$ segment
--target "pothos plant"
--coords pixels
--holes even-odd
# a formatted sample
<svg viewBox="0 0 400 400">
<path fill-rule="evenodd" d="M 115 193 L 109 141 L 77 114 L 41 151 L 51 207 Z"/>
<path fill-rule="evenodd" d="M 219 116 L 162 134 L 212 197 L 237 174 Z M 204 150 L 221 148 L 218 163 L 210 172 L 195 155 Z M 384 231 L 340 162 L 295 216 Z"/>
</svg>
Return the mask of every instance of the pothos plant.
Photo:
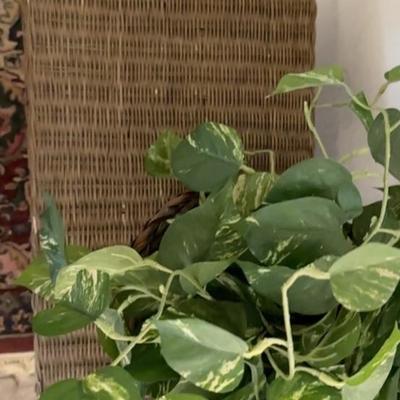
<svg viewBox="0 0 400 400">
<path fill-rule="evenodd" d="M 400 110 L 379 108 L 379 99 L 389 85 L 400 80 L 400 66 L 385 74 L 386 81 L 374 100 L 368 101 L 364 93 L 355 94 L 344 81 L 342 69 L 335 66 L 303 73 L 289 74 L 281 79 L 274 95 L 316 87 L 316 97 L 304 106 L 306 121 L 324 156 L 301 162 L 279 175 L 275 173 L 273 152 L 269 150 L 270 171 L 255 171 L 246 162 L 253 154 L 244 150 L 240 137 L 234 129 L 218 123 L 205 122 L 183 140 L 170 131 L 162 134 L 146 155 L 146 168 L 152 175 L 174 177 L 190 189 L 200 193 L 200 205 L 172 221 L 162 239 L 158 253 L 144 259 L 129 246 L 112 246 L 91 252 L 85 248 L 65 245 L 62 222 L 53 202 L 48 198 L 40 230 L 41 254 L 17 281 L 53 303 L 53 307 L 37 314 L 32 321 L 35 332 L 46 336 L 61 335 L 94 323 L 98 329 L 100 341 L 112 360 L 110 365 L 80 380 L 72 379 L 57 383 L 43 392 L 41 400 L 84 399 L 250 400 L 398 400 L 400 361 L 397 350 L 400 338 L 397 322 L 400 316 L 400 249 L 400 186 L 389 187 L 389 175 L 400 178 Z M 367 132 L 369 148 L 356 150 L 337 161 L 329 157 L 313 123 L 312 112 L 319 106 L 318 97 L 325 86 L 342 87 L 349 100 L 339 105 L 349 107 L 362 122 Z M 347 160 L 369 153 L 383 167 L 382 200 L 364 207 L 354 180 L 363 176 L 344 167 Z"/>
</svg>

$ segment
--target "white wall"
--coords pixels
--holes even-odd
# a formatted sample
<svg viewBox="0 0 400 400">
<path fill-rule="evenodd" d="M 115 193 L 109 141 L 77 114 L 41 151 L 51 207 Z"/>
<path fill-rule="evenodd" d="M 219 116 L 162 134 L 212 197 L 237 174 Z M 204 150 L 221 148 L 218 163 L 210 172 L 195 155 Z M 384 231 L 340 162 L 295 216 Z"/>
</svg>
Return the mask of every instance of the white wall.
<svg viewBox="0 0 400 400">
<path fill-rule="evenodd" d="M 383 75 L 385 71 L 400 63 L 400 0 L 317 0 L 318 6 L 317 31 L 317 65 L 340 64 L 346 69 L 348 83 L 356 90 L 364 89 L 369 96 L 374 96 L 378 88 L 384 81 Z M 332 156 L 340 156 L 356 148 L 366 146 L 366 134 L 361 124 L 355 119 L 351 113 L 343 110 L 328 110 L 322 109 L 317 114 L 317 125 L 324 142 Z M 377 197 L 377 193 L 372 187 L 381 185 L 378 179 L 367 179 L 359 182 L 360 188 L 366 196 L 368 202 Z M 382 101 L 382 105 L 400 107 L 400 85 L 392 86 Z M 358 169 L 381 170 L 370 158 L 362 157 L 351 164 L 351 169 Z M 343 98 L 343 92 L 335 90 L 330 90 L 324 95 L 323 102 L 330 102 Z"/>
</svg>

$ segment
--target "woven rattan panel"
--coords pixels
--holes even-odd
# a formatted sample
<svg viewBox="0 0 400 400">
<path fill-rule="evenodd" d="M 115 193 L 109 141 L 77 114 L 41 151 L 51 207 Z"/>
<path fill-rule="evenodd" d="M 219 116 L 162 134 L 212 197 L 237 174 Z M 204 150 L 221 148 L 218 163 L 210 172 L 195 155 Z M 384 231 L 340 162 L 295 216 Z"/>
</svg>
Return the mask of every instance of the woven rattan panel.
<svg viewBox="0 0 400 400">
<path fill-rule="evenodd" d="M 34 219 L 38 215 L 41 192 L 50 190 L 62 208 L 68 230 L 68 239 L 72 242 L 96 247 L 113 243 L 128 243 L 141 225 L 178 188 L 171 182 L 146 178 L 143 168 L 143 154 L 162 129 L 171 128 L 180 133 L 187 133 L 198 123 L 207 119 L 232 125 L 243 134 L 247 149 L 271 148 L 277 151 L 278 171 L 312 154 L 312 140 L 307 130 L 302 111 L 303 102 L 311 93 L 305 93 L 266 99 L 279 78 L 288 71 L 303 71 L 313 66 L 315 5 L 314 0 L 26 0 L 24 14 L 29 102 L 29 150 L 31 174 L 31 208 Z M 68 338 L 36 341 L 40 379 L 44 385 L 66 376 L 79 375 L 93 369 L 102 359 L 93 337 L 79 335 Z"/>
</svg>

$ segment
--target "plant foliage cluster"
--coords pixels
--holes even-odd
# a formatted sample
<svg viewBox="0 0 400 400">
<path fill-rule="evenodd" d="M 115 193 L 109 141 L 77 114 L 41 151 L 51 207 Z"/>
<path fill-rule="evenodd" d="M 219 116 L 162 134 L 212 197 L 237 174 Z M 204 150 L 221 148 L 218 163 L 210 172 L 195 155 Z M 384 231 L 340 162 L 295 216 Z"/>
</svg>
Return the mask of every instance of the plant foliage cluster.
<svg viewBox="0 0 400 400">
<path fill-rule="evenodd" d="M 304 73 L 288 74 L 281 79 L 274 95 L 316 87 L 315 99 L 303 107 L 310 130 L 321 147 L 323 157 L 301 162 L 279 175 L 275 172 L 273 151 L 266 151 L 271 164 L 269 171 L 256 171 L 247 164 L 253 153 L 245 151 L 240 137 L 234 129 L 218 123 L 205 122 L 183 140 L 171 132 L 163 133 L 147 153 L 145 164 L 151 175 L 176 178 L 190 189 L 201 193 L 199 206 L 172 221 L 162 239 L 158 252 L 146 259 L 127 246 L 113 246 L 91 252 L 83 247 L 65 245 L 62 221 L 52 200 L 47 198 L 40 231 L 42 253 L 17 281 L 53 303 L 53 307 L 37 314 L 33 321 L 34 331 L 45 336 L 64 335 L 94 322 L 98 330 L 100 341 L 112 360 L 111 365 L 80 380 L 72 379 L 55 384 L 42 394 L 41 400 L 83 399 L 250 400 L 397 400 L 400 371 L 398 320 L 400 316 L 400 186 L 389 187 L 389 176 L 400 179 L 400 110 L 379 108 L 379 99 L 389 85 L 400 80 L 400 66 L 385 74 L 386 80 L 375 99 L 369 101 L 364 93 L 354 94 L 345 82 L 341 68 L 334 66 Z M 341 86 L 349 99 L 340 106 L 349 107 L 361 121 L 367 131 L 369 148 L 356 150 L 337 161 L 329 157 L 311 120 L 321 91 L 326 86 Z M 349 171 L 344 165 L 353 157 L 369 154 L 383 167 L 382 201 L 364 207 L 355 181 L 371 174 Z"/>
</svg>

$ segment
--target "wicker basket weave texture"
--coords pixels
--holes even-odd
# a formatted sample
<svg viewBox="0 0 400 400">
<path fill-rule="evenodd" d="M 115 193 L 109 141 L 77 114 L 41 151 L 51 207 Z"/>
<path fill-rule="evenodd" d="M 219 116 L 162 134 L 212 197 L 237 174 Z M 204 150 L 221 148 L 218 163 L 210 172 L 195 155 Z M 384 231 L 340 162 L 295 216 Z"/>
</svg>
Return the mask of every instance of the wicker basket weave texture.
<svg viewBox="0 0 400 400">
<path fill-rule="evenodd" d="M 66 224 L 68 241 L 96 248 L 115 243 L 129 243 L 142 225 L 179 188 L 173 181 L 148 179 L 143 168 L 143 154 L 162 129 L 170 128 L 181 134 L 187 133 L 203 119 L 227 123 L 242 132 L 247 150 L 269 148 L 276 150 L 278 171 L 312 155 L 313 145 L 302 112 L 303 101 L 310 98 L 311 92 L 306 92 L 266 99 L 282 75 L 289 71 L 300 71 L 311 68 L 314 62 L 315 19 L 316 9 L 314 0 L 80 0 L 25 0 L 23 8 L 29 103 L 29 158 L 31 173 L 30 197 L 32 217 L 37 221 L 43 190 L 52 193 L 61 207 Z M 104 361 L 91 330 L 57 339 L 36 338 L 39 379 L 44 386 L 62 378 L 86 374 Z M 255 166 L 266 165 L 267 160 L 254 158 Z M 44 305 L 35 301 L 35 307 L 39 309 Z"/>
</svg>

